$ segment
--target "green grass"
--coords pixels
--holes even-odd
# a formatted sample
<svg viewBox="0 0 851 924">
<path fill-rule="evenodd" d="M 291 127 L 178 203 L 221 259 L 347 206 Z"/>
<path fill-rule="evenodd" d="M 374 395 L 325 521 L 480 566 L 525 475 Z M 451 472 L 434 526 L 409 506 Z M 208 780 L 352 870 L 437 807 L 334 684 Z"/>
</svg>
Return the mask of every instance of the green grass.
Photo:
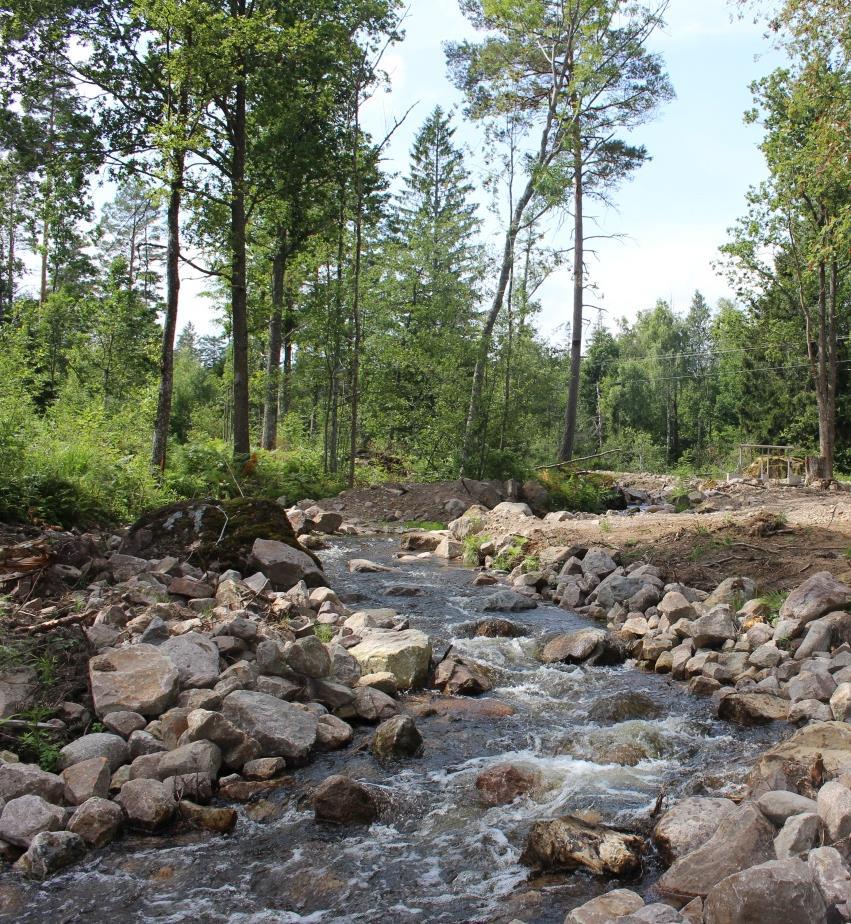
<svg viewBox="0 0 851 924">
<path fill-rule="evenodd" d="M 551 508 L 577 512 L 601 513 L 615 505 L 619 496 L 605 476 L 565 474 L 552 470 L 540 475 L 539 479 L 549 492 Z"/>
<path fill-rule="evenodd" d="M 335 632 L 334 628 L 331 625 L 318 623 L 314 625 L 314 634 L 319 640 L 326 644 L 330 642 L 334 636 Z"/>
<path fill-rule="evenodd" d="M 525 538 L 516 538 L 514 542 L 500 552 L 493 561 L 493 569 L 510 572 L 521 563 L 525 557 L 525 549 L 528 544 L 529 540 Z"/>
<path fill-rule="evenodd" d="M 527 573 L 539 571 L 541 567 L 540 560 L 537 556 L 528 556 L 522 561 L 520 566 L 523 572 Z"/>
<path fill-rule="evenodd" d="M 490 541 L 490 536 L 483 534 L 472 534 L 467 536 L 462 540 L 463 552 L 462 561 L 468 567 L 477 567 L 480 563 L 481 556 L 480 551 L 482 546 Z"/>
<path fill-rule="evenodd" d="M 776 591 L 760 596 L 759 600 L 769 608 L 771 612 L 766 618 L 766 622 L 772 626 L 776 625 L 779 618 L 779 612 L 788 595 L 789 591 Z"/>
<path fill-rule="evenodd" d="M 447 529 L 447 524 L 439 521 L 417 520 L 409 520 L 402 523 L 404 530 L 439 531 Z"/>
</svg>

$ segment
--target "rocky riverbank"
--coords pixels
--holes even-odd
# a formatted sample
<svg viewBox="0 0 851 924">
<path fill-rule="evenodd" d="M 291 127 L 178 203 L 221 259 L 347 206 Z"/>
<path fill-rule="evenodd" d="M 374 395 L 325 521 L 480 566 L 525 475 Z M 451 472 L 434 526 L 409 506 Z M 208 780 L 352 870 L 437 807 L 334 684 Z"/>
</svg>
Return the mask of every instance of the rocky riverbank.
<svg viewBox="0 0 851 924">
<path fill-rule="evenodd" d="M 105 847 L 123 830 L 179 837 L 192 830 L 213 838 L 247 824 L 243 804 L 258 818 L 277 793 L 300 792 L 318 822 L 348 830 L 387 819 L 387 796 L 364 778 L 363 750 L 376 765 L 407 765 L 436 745 L 419 726 L 431 715 L 471 721 L 513 716 L 514 709 L 498 699 L 501 671 L 475 657 L 475 644 L 449 647 L 389 607 L 358 607 L 358 598 L 333 591 L 313 550 L 344 525 L 334 512 L 293 510 L 288 518 L 265 506 L 247 517 L 260 525 L 245 534 L 244 511 L 225 509 L 205 530 L 203 509 L 166 510 L 100 550 L 90 539 L 56 536 L 37 570 L 25 570 L 37 556 L 19 551 L 16 592 L 36 617 L 21 633 L 57 622 L 82 632 L 92 652 L 85 665 L 87 693 L 61 704 L 44 724 L 66 739 L 52 773 L 5 752 L 0 770 L 0 831 L 5 857 L 27 876 L 43 879 Z M 744 578 L 728 579 L 710 592 L 666 582 L 661 570 L 604 544 L 523 548 L 516 525 L 543 522 L 511 502 L 492 510 L 470 507 L 443 532 L 405 532 L 395 564 L 348 555 L 347 570 L 361 582 L 379 582 L 384 598 L 416 602 L 424 590 L 404 568 L 474 554 L 482 564 L 475 580 L 482 615 L 464 629 L 473 640 L 523 646 L 555 679 L 629 660 L 697 694 L 709 694 L 720 719 L 749 726 L 792 722 L 803 727 L 789 740 L 769 750 L 733 792 L 689 796 L 659 810 L 646 824 L 628 828 L 604 813 L 551 811 L 526 827 L 515 849 L 532 876 L 584 871 L 622 886 L 569 913 L 568 921 L 749 921 L 736 909 L 771 908 L 775 891 L 794 921 L 844 919 L 847 898 L 851 749 L 844 704 L 851 689 L 845 610 L 851 591 L 828 573 L 813 575 L 783 601 L 759 599 L 757 587 Z M 481 805 L 521 810 L 546 794 L 548 784 L 534 765 L 510 760 L 489 763 L 472 778 Z M 592 721 L 615 730 L 664 711 L 651 697 L 626 693 L 596 699 L 590 710 Z M 518 617 L 555 604 L 598 621 L 599 626 L 559 632 L 556 624 L 532 639 Z M 638 767 L 649 757 L 644 744 L 594 736 L 595 759 L 607 766 Z M 354 774 L 343 765 L 302 785 L 309 763 L 350 751 Z M 625 889 L 650 861 L 668 866 L 654 889 Z M 65 585 L 76 605 L 35 595 L 51 583 Z M 18 675 L 5 694 L 22 694 L 34 679 Z M 437 692 L 400 697 L 400 691 L 425 686 Z M 230 526 L 241 531 L 239 542 L 226 542 Z M 552 920 L 538 907 L 527 920 Z"/>
</svg>

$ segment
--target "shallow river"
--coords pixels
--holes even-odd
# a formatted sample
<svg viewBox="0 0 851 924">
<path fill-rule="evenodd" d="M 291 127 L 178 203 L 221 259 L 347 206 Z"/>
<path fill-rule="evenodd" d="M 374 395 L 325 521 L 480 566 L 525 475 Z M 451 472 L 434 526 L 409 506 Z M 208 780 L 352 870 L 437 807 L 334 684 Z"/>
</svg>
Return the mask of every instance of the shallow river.
<svg viewBox="0 0 851 924">
<path fill-rule="evenodd" d="M 777 733 L 739 729 L 712 719 L 709 701 L 688 696 L 683 685 L 624 666 L 616 668 L 542 666 L 533 656 L 542 634 L 570 631 L 589 625 L 585 619 L 549 605 L 506 617 L 529 628 L 529 637 L 510 639 L 465 639 L 464 626 L 483 616 L 482 601 L 494 589 L 472 587 L 472 572 L 426 559 L 399 565 L 397 573 L 349 575 L 345 563 L 354 556 L 395 564 L 398 538 L 336 539 L 333 549 L 322 554 L 332 584 L 338 591 L 361 594 L 357 607 L 391 606 L 408 615 L 412 626 L 430 633 L 438 650 L 453 642 L 458 651 L 488 667 L 496 685 L 490 696 L 517 710 L 508 718 L 453 716 L 416 719 L 427 745 L 423 758 L 382 769 L 365 748 L 371 729 L 361 729 L 349 750 L 324 756 L 296 774 L 299 790 L 283 789 L 247 813 L 243 806 L 235 834 L 224 838 L 198 835 L 156 838 L 127 837 L 42 886 L 24 884 L 12 873 L 0 875 L 1 919 L 33 924 L 68 922 L 232 922 L 238 924 L 277 922 L 430 922 L 562 922 L 567 911 L 606 888 L 586 874 L 554 876 L 532 882 L 517 861 L 531 822 L 582 809 L 597 812 L 608 823 L 628 825 L 646 819 L 664 786 L 670 796 L 721 791 L 741 780 L 744 769 Z M 342 770 L 377 787 L 384 804 L 380 822 L 367 829 L 332 830 L 315 825 L 300 786 Z M 481 769 L 507 761 L 539 770 L 544 782 L 540 792 L 506 807 L 486 808 L 477 803 L 474 781 Z M 640 690 L 660 707 L 659 718 L 598 725 L 587 718 L 590 707 L 602 698 Z M 611 763 L 612 752 L 626 748 L 646 755 L 633 767 Z M 647 893 L 659 872 L 651 854 L 642 880 L 629 886 Z M 414 584 L 424 593 L 414 597 L 387 596 L 388 586 Z"/>
</svg>

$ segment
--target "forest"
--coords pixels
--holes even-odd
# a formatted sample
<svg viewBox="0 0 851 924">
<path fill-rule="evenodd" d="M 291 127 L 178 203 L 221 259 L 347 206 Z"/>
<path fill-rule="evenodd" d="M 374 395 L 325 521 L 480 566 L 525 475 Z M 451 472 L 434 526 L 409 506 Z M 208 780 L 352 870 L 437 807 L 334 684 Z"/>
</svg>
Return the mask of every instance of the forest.
<svg viewBox="0 0 851 924">
<path fill-rule="evenodd" d="M 363 107 L 386 87 L 385 55 L 404 35 L 406 9 L 398 0 L 117 0 L 13 0 L 0 13 L 2 118 L 0 132 L 0 520 L 32 518 L 61 523 L 130 518 L 147 507 L 179 498 L 248 494 L 296 499 L 382 481 L 527 477 L 537 466 L 612 451 L 620 470 L 710 472 L 729 467 L 739 442 L 790 444 L 819 459 L 824 477 L 851 469 L 848 403 L 851 235 L 851 28 L 845 0 L 779 0 L 767 18 L 764 4 L 731 4 L 731 15 L 763 17 L 767 44 L 782 49 L 787 64 L 755 82 L 749 120 L 761 126 L 767 179 L 750 192 L 716 259 L 735 296 L 711 305 L 698 290 L 684 313 L 660 298 L 625 321 L 594 314 L 588 252 L 592 231 L 583 219 L 593 202 L 615 202 L 624 182 L 641 183 L 641 167 L 653 152 L 631 142 L 633 129 L 655 118 L 676 93 L 661 56 L 649 49 L 668 4 L 596 0 L 458 0 L 478 39 L 445 42 L 446 67 L 465 100 L 464 111 L 400 112 L 385 138 L 364 129 Z M 538 330 L 541 286 L 562 267 L 570 271 L 571 291 L 563 293 L 566 337 L 556 343 Z M 183 314 L 181 280 L 201 273 L 218 334 L 199 335 Z M 386 145 L 405 118 L 421 120 L 403 177 L 390 176 L 382 161 Z M 487 154 L 487 175 L 475 170 L 455 131 L 462 120 L 476 126 Z M 486 221 L 499 223 L 499 240 L 482 233 Z"/>
</svg>

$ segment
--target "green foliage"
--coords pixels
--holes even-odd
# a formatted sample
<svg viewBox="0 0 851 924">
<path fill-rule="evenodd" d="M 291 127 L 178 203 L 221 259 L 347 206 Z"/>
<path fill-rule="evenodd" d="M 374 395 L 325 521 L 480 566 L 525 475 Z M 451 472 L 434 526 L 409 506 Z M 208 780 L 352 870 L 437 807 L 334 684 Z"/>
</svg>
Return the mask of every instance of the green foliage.
<svg viewBox="0 0 851 924">
<path fill-rule="evenodd" d="M 617 504 L 618 496 L 610 481 L 603 476 L 567 474 L 554 469 L 541 473 L 540 479 L 548 489 L 550 496 L 550 504 L 553 509 L 578 512 L 601 513 Z"/>
<path fill-rule="evenodd" d="M 490 541 L 490 536 L 479 533 L 468 534 L 462 541 L 463 551 L 462 561 L 467 567 L 477 567 L 481 562 L 481 547 Z"/>
<path fill-rule="evenodd" d="M 315 636 L 322 642 L 326 644 L 330 642 L 333 639 L 335 632 L 334 628 L 330 625 L 316 623 L 313 628 Z"/>
<path fill-rule="evenodd" d="M 540 559 L 536 556 L 528 556 L 523 559 L 520 565 L 522 571 L 525 573 L 535 572 L 540 570 Z"/>
<path fill-rule="evenodd" d="M 788 596 L 789 591 L 775 591 L 764 595 L 760 598 L 760 602 L 765 604 L 770 610 L 769 614 L 766 618 L 766 622 L 774 627 L 779 619 L 779 614 L 780 610 Z"/>
<path fill-rule="evenodd" d="M 510 572 L 515 568 L 522 563 L 525 557 L 525 549 L 529 542 L 528 538 L 520 537 L 514 537 L 513 541 L 497 555 L 493 562 L 493 568 L 497 570 Z"/>
<path fill-rule="evenodd" d="M 438 521 L 414 520 L 405 521 L 402 525 L 405 530 L 436 531 L 446 530 L 448 524 Z"/>
</svg>

